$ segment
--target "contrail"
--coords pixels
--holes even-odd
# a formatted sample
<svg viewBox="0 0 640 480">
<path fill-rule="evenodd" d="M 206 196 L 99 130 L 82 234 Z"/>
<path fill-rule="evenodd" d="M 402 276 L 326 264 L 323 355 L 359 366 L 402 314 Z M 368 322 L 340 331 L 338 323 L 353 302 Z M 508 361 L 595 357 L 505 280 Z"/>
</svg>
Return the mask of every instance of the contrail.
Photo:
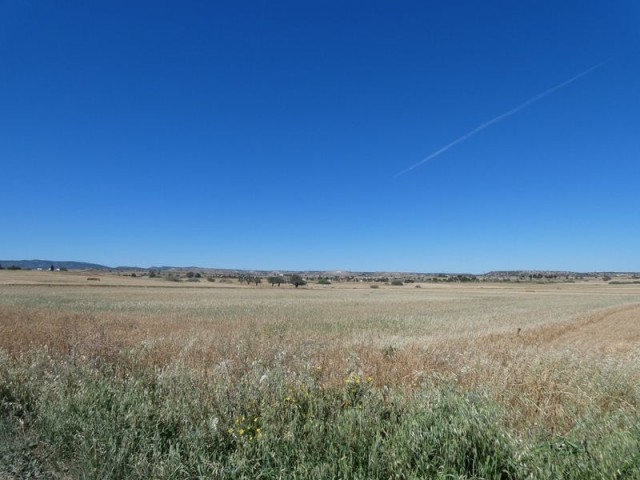
<svg viewBox="0 0 640 480">
<path fill-rule="evenodd" d="M 399 172 L 394 175 L 394 179 L 409 172 L 440 155 L 456 145 L 466 140 L 492 125 L 501 121 L 524 109 L 532 104 L 557 91 L 563 88 L 594 71 L 610 61 L 610 58 L 587 69 L 571 78 L 532 97 L 523 103 L 508 111 L 476 127 L 472 130 L 434 152 L 422 160 Z"/>
</svg>

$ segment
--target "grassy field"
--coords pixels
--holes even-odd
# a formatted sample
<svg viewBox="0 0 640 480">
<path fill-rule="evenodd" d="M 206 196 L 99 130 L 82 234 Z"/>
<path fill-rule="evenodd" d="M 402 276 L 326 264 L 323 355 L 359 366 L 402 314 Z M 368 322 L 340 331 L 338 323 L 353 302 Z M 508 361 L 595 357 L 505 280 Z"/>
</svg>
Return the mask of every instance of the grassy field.
<svg viewBox="0 0 640 480">
<path fill-rule="evenodd" d="M 384 286 L 373 290 L 367 283 L 275 287 L 203 282 L 170 282 L 158 279 L 52 272 L 0 272 L 0 479 L 27 478 L 640 478 L 640 284 L 611 285 L 596 281 L 566 284 L 502 283 Z"/>
</svg>

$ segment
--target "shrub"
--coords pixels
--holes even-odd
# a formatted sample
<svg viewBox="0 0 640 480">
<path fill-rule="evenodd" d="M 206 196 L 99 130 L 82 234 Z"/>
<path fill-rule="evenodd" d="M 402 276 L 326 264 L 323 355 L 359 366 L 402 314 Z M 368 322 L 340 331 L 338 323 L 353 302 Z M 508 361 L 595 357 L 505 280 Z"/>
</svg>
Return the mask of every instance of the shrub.
<svg viewBox="0 0 640 480">
<path fill-rule="evenodd" d="M 403 286 L 404 284 L 405 283 L 401 280 L 397 279 L 393 280 L 389 283 L 393 286 Z"/>
</svg>

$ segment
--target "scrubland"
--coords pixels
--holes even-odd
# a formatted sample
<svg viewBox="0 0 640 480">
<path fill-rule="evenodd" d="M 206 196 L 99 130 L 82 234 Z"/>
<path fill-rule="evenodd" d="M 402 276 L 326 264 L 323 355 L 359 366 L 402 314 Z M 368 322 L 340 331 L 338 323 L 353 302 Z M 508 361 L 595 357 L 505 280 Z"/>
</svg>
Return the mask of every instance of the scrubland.
<svg viewBox="0 0 640 480">
<path fill-rule="evenodd" d="M 191 284 L 105 276 L 90 284 L 85 276 L 69 273 L 0 271 L 0 478 L 635 478 L 640 478 L 640 286 L 601 283 L 432 285 L 370 288 L 367 284 L 310 285 L 303 288 L 197 283 Z"/>
</svg>

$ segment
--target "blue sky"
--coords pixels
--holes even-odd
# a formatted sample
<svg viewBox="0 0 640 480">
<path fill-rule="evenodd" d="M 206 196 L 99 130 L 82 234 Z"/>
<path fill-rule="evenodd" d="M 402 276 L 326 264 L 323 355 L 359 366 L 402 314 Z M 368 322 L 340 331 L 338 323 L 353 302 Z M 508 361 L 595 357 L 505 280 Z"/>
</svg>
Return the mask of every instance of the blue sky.
<svg viewBox="0 0 640 480">
<path fill-rule="evenodd" d="M 495 269 L 640 270 L 640 6 L 634 1 L 337 2 L 81 1 L 39 2 L 24 0 L 0 0 L 0 161 L 2 184 L 0 258 L 79 260 L 115 265 L 190 265 L 237 268 L 482 272 Z M 607 59 L 611 61 L 401 176 L 395 175 L 482 124 Z"/>
</svg>

